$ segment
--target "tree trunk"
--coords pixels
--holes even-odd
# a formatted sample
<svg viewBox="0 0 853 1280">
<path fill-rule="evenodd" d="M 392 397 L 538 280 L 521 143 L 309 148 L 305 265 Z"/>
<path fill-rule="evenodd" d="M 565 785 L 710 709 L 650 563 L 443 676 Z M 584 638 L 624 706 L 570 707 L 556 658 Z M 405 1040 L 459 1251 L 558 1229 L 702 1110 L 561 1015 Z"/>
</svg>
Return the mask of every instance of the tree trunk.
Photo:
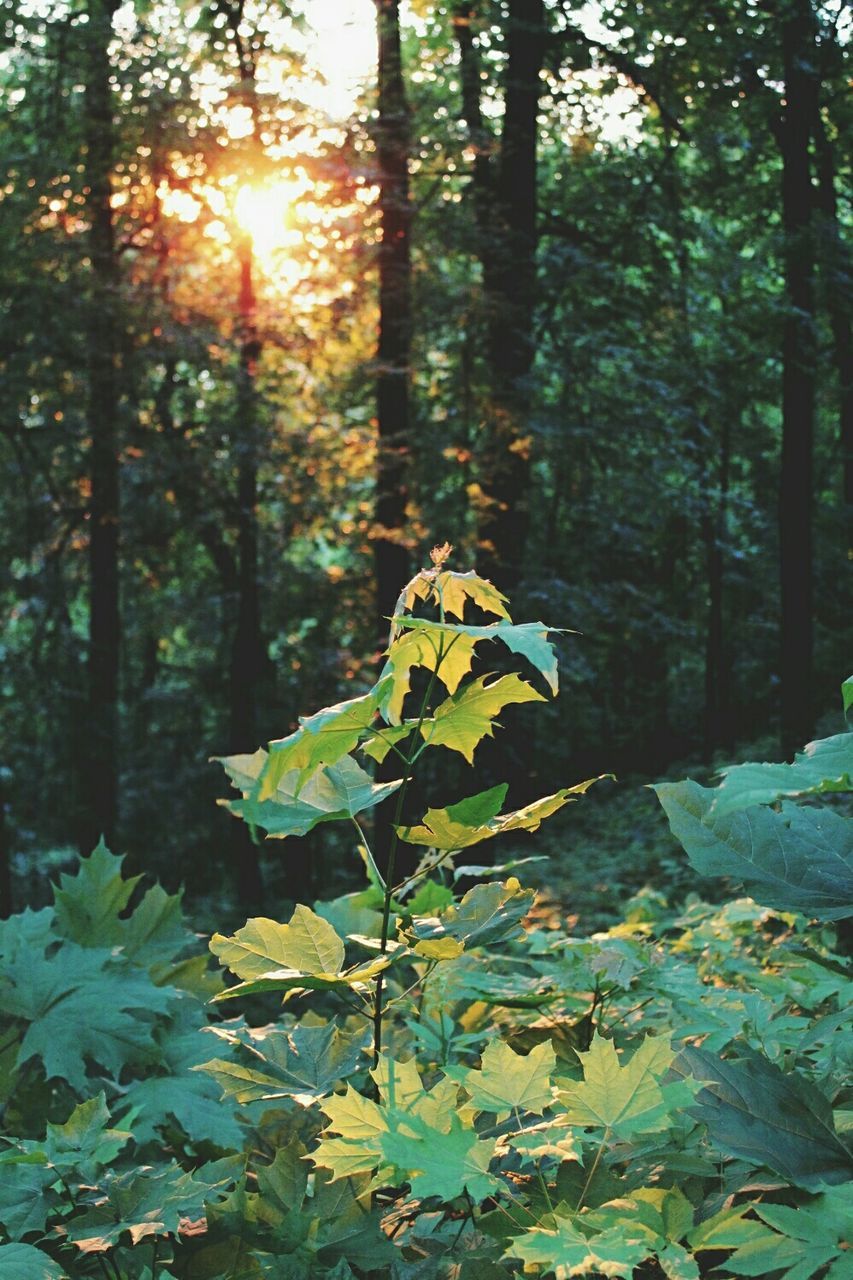
<svg viewBox="0 0 853 1280">
<path fill-rule="evenodd" d="M 103 835 L 109 843 L 115 840 L 118 802 L 118 693 L 121 628 L 119 606 L 119 395 L 117 366 L 119 335 L 118 273 L 111 203 L 115 139 L 109 56 L 115 0 L 90 0 L 85 53 L 85 115 L 87 210 L 90 227 L 91 288 L 88 315 L 88 405 L 90 501 L 88 510 L 90 594 L 88 663 L 88 748 L 84 768 L 84 812 L 80 843 L 85 852 Z"/>
<path fill-rule="evenodd" d="M 840 229 L 836 188 L 836 168 L 832 144 L 828 137 L 816 100 L 813 133 L 816 152 L 819 202 L 821 217 L 822 256 L 825 270 L 826 305 L 832 331 L 834 351 L 839 387 L 839 433 L 842 461 L 842 496 L 848 511 L 853 510 L 853 333 L 851 329 L 851 292 L 853 288 L 853 275 L 846 245 Z"/>
<path fill-rule="evenodd" d="M 488 292 L 488 351 L 492 392 L 490 429 L 483 451 L 481 487 L 483 491 L 478 530 L 481 570 L 505 589 L 512 589 L 521 575 L 529 520 L 530 438 L 525 429 L 529 397 L 524 384 L 535 357 L 533 326 L 536 295 L 537 202 L 536 173 L 540 76 L 545 45 L 545 17 L 543 0 L 509 0 L 506 36 L 505 100 L 494 218 L 497 226 L 495 245 L 484 280 Z"/>
<path fill-rule="evenodd" d="M 258 745 L 257 706 L 258 685 L 265 659 L 261 630 L 258 570 L 257 478 L 258 468 L 257 415 L 255 377 L 261 348 L 256 325 L 256 301 L 253 276 L 253 251 L 250 239 L 245 237 L 239 247 L 240 285 L 238 304 L 239 367 L 237 378 L 237 426 L 235 447 L 237 466 L 237 614 L 231 649 L 230 680 L 229 752 L 255 752 Z M 243 907 L 258 907 L 263 891 L 258 848 L 246 823 L 238 823 L 232 829 L 239 896 Z"/>
<path fill-rule="evenodd" d="M 410 419 L 411 303 L 411 207 L 409 189 L 409 113 L 403 77 L 399 17 L 399 0 L 376 0 L 378 55 L 378 118 L 375 130 L 379 170 L 379 202 L 382 238 L 378 256 L 380 317 L 377 359 L 377 398 L 378 444 L 376 479 L 374 562 L 376 579 L 377 637 L 381 647 L 385 648 L 393 606 L 410 573 L 406 531 L 411 426 Z"/>
<path fill-rule="evenodd" d="M 787 306 L 783 337 L 782 449 L 779 494 L 780 592 L 781 602 L 781 734 L 783 748 L 790 753 L 810 737 L 813 726 L 812 689 L 813 643 L 813 581 L 812 552 L 813 456 L 815 401 L 814 245 L 812 223 L 813 201 L 809 139 L 816 106 L 816 83 L 810 66 L 814 53 L 813 17 L 809 0 L 792 0 L 782 30 L 785 88 L 785 104 L 781 132 L 785 284 Z"/>
<path fill-rule="evenodd" d="M 723 553 L 730 478 L 731 446 L 731 422 L 724 408 L 719 449 L 719 493 L 713 510 L 709 509 L 702 515 L 705 535 L 708 591 L 705 657 L 704 757 L 709 763 L 716 747 L 730 745 L 730 676 L 726 650 L 724 603 L 725 570 Z"/>
</svg>

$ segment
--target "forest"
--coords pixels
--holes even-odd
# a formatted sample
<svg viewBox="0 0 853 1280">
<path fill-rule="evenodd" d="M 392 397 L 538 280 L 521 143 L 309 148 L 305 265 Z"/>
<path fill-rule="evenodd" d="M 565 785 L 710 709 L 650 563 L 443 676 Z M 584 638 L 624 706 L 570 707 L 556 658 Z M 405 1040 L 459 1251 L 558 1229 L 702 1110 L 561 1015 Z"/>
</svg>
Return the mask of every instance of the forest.
<svg viewBox="0 0 853 1280">
<path fill-rule="evenodd" d="M 839 0 L 4 0 L 0 67 L 0 475 L 0 1280 L 498 1280 L 603 1276 L 634 1280 L 849 1280 L 853 1275 L 853 923 L 853 349 L 851 12 Z"/>
</svg>

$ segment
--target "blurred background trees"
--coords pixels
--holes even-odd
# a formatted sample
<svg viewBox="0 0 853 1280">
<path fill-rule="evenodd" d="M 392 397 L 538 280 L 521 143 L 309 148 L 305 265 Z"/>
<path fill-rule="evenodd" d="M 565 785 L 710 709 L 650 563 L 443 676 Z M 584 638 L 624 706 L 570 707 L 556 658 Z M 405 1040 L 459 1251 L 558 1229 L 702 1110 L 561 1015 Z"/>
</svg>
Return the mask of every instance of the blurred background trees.
<svg viewBox="0 0 853 1280">
<path fill-rule="evenodd" d="M 850 335 L 850 19 L 842 3 L 792 0 L 730 6 L 668 0 L 576 7 L 559 0 L 322 0 L 325 47 L 311 42 L 320 0 L 117 5 L 113 0 L 36 0 L 6 6 L 0 72 L 0 234 L 4 239 L 0 411 L 3 684 L 0 747 L 10 885 L 0 873 L 0 894 L 31 895 L 30 870 L 101 831 L 165 881 L 254 902 L 276 874 L 212 804 L 223 784 L 206 760 L 286 734 L 299 713 L 358 692 L 377 655 L 376 618 L 388 614 L 396 577 L 419 566 L 434 541 L 453 541 L 457 569 L 476 564 L 512 593 L 520 614 L 581 631 L 563 645 L 571 730 L 520 713 L 502 746 L 522 793 L 541 737 L 556 785 L 599 768 L 650 776 L 684 760 L 723 760 L 761 737 L 800 746 L 835 699 L 850 662 L 853 342 Z M 288 892 L 305 894 L 317 849 L 289 859 Z M 342 92 L 360 71 L 362 92 Z"/>
</svg>

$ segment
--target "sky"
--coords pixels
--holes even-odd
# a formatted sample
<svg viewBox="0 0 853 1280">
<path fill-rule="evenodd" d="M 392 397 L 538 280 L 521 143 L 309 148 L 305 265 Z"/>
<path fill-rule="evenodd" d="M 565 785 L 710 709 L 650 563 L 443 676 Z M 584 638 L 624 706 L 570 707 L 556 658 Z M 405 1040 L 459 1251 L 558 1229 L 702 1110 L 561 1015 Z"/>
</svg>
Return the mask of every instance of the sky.
<svg viewBox="0 0 853 1280">
<path fill-rule="evenodd" d="M 313 31 L 306 48 L 309 60 L 328 82 L 327 87 L 316 91 L 316 104 L 332 118 L 345 118 L 351 111 L 356 97 L 366 79 L 372 78 L 376 63 L 375 9 L 373 0 L 305 0 L 305 11 Z"/>
</svg>

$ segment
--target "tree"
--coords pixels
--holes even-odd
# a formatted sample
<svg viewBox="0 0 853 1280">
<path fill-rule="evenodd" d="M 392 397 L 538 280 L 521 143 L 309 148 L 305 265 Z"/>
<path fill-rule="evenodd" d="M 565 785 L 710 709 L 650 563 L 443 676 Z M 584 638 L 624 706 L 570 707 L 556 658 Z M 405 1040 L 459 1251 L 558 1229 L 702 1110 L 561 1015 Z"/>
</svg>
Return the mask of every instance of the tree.
<svg viewBox="0 0 853 1280">
<path fill-rule="evenodd" d="M 374 561 L 376 579 L 377 631 L 383 648 L 400 583 L 409 577 L 406 525 L 411 436 L 410 379 L 412 320 L 411 287 L 411 233 L 412 211 L 409 193 L 409 112 L 403 73 L 400 33 L 399 0 L 375 0 L 378 44 L 378 114 L 375 128 L 381 225 L 381 241 L 378 252 L 380 317 L 377 356 L 377 452 Z"/>
<path fill-rule="evenodd" d="M 84 61 L 86 170 L 91 270 L 87 333 L 88 357 L 88 403 L 90 500 L 87 514 L 89 535 L 89 696 L 85 784 L 86 808 L 80 837 L 81 849 L 92 848 L 101 834 L 108 842 L 115 838 L 118 815 L 118 712 L 121 627 L 119 604 L 119 427 L 120 395 L 117 366 L 120 340 L 120 300 L 112 206 L 112 178 L 116 155 L 111 82 L 110 45 L 117 0 L 90 0 Z"/>
</svg>

